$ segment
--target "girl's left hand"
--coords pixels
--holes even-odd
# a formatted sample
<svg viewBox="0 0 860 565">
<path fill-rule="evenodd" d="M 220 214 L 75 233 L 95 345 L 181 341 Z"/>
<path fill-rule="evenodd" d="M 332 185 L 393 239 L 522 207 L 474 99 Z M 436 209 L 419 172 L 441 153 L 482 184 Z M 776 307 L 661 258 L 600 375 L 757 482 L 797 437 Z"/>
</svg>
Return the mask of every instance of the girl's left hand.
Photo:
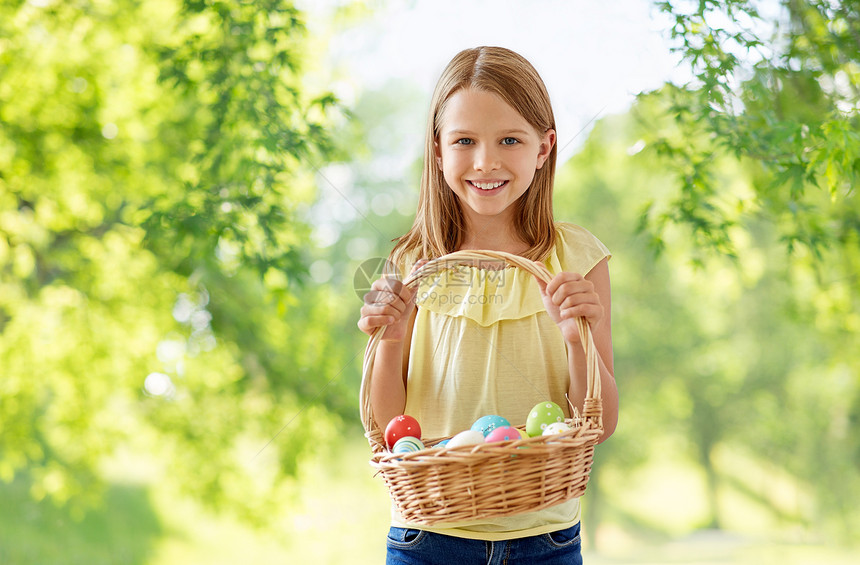
<svg viewBox="0 0 860 565">
<path fill-rule="evenodd" d="M 541 292 L 544 305 L 551 318 L 559 327 L 566 342 L 570 344 L 578 344 L 581 339 L 578 326 L 576 322 L 576 317 L 584 317 L 593 331 L 598 327 L 604 316 L 604 308 L 593 283 L 579 274 L 566 272 L 562 272 L 554 276 L 548 284 L 537 278 Z"/>
</svg>

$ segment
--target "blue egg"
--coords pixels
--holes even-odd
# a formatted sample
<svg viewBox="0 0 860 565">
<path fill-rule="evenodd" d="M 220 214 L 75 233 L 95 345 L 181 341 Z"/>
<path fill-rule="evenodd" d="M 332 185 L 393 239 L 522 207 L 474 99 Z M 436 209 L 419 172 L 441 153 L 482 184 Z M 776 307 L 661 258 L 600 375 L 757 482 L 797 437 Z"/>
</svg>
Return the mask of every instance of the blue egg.
<svg viewBox="0 0 860 565">
<path fill-rule="evenodd" d="M 510 425 L 509 421 L 503 417 L 496 415 L 488 415 L 480 418 L 471 426 L 471 430 L 480 431 L 483 435 L 485 437 L 496 428 Z"/>
</svg>

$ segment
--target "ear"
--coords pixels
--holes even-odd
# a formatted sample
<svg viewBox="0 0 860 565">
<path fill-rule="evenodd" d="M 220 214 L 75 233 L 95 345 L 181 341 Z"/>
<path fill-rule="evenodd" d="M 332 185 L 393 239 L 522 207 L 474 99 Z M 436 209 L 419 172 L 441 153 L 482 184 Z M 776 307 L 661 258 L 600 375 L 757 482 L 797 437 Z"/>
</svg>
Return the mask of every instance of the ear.
<svg viewBox="0 0 860 565">
<path fill-rule="evenodd" d="M 441 150 L 437 137 L 434 141 L 434 152 L 436 164 L 438 169 L 442 171 L 442 161 Z"/>
<path fill-rule="evenodd" d="M 541 140 L 537 157 L 536 170 L 541 168 L 548 158 L 553 147 L 556 141 L 556 132 L 552 129 L 547 129 Z"/>
</svg>

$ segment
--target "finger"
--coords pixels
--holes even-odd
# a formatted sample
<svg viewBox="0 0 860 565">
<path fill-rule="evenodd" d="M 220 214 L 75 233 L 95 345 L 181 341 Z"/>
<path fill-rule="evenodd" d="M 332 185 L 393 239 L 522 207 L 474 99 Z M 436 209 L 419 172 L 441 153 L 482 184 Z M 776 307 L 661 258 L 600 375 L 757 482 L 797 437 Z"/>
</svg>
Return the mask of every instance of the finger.
<svg viewBox="0 0 860 565">
<path fill-rule="evenodd" d="M 599 296 L 595 293 L 576 293 L 565 297 L 559 305 L 559 309 L 565 309 L 577 306 L 578 305 L 583 304 L 600 305 Z"/>
<path fill-rule="evenodd" d="M 372 334 L 378 327 L 390 325 L 393 321 L 393 316 L 368 316 L 366 317 L 362 317 L 358 322 L 358 326 L 361 331 L 368 334 Z"/>
<path fill-rule="evenodd" d="M 372 290 L 364 295 L 364 304 L 397 304 L 398 301 L 402 301 L 399 296 L 388 290 Z"/>
<path fill-rule="evenodd" d="M 391 318 L 391 322 L 382 322 L 383 324 L 396 322 L 402 317 L 403 313 L 395 307 L 385 304 L 387 305 L 366 305 L 361 308 L 360 312 L 361 318 L 373 318 L 377 319 L 386 318 Z"/>
<path fill-rule="evenodd" d="M 389 292 L 393 295 L 396 295 L 404 304 L 413 302 L 413 299 L 418 289 L 406 285 L 398 279 L 382 277 L 382 278 L 375 281 L 371 288 L 382 292 Z"/>
<path fill-rule="evenodd" d="M 377 280 L 371 285 L 371 289 L 364 297 L 365 303 L 395 303 L 398 299 L 405 303 L 410 301 L 415 291 L 406 286 L 400 281 L 396 279 L 387 279 L 383 277 Z"/>
<path fill-rule="evenodd" d="M 411 274 L 418 270 L 429 262 L 427 259 L 419 259 L 413 266 L 410 272 L 410 274 Z"/>
<path fill-rule="evenodd" d="M 536 280 L 542 295 L 546 295 L 547 293 L 547 289 L 548 283 L 544 281 L 536 276 L 535 275 L 535 280 Z"/>
<path fill-rule="evenodd" d="M 555 275 L 547 285 L 547 293 L 553 295 L 557 291 L 559 287 L 567 283 L 579 281 L 585 279 L 579 273 L 562 272 Z"/>
<path fill-rule="evenodd" d="M 552 296 L 555 303 L 560 305 L 563 302 L 569 297 L 574 296 L 586 296 L 591 294 L 595 294 L 593 285 L 591 282 L 584 279 L 573 281 L 569 281 L 564 283 L 556 289 Z"/>
<path fill-rule="evenodd" d="M 392 322 L 400 319 L 403 315 L 404 310 L 388 304 L 367 304 L 361 308 L 360 312 L 362 317 L 368 317 L 387 316 L 393 318 Z"/>
<path fill-rule="evenodd" d="M 594 286 L 592 282 L 582 278 L 572 280 L 568 280 L 560 283 L 555 290 L 555 294 L 561 293 L 568 294 L 587 292 L 593 291 Z"/>
<path fill-rule="evenodd" d="M 372 282 L 371 290 L 382 290 L 391 292 L 394 294 L 399 295 L 404 287 L 403 283 L 397 278 L 384 276 Z"/>
<path fill-rule="evenodd" d="M 391 306 L 395 308 L 399 311 L 403 311 L 407 305 L 402 298 L 395 294 L 385 290 L 372 290 L 366 293 L 363 298 L 366 306 Z"/>
<path fill-rule="evenodd" d="M 601 320 L 603 314 L 603 310 L 602 306 L 591 304 L 581 304 L 573 307 L 560 310 L 560 319 L 565 320 L 580 317 L 584 318 L 593 324 Z"/>
</svg>

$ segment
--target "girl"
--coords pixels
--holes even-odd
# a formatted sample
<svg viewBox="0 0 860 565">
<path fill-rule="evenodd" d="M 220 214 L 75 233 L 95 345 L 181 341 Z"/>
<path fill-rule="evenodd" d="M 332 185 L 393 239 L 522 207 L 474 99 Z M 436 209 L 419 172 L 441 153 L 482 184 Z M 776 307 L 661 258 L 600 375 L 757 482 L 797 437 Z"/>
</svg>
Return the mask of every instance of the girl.
<svg viewBox="0 0 860 565">
<path fill-rule="evenodd" d="M 388 276 L 374 282 L 362 308 L 358 328 L 371 335 L 379 326 L 388 326 L 376 352 L 370 396 L 373 419 L 383 431 L 390 419 L 405 412 L 420 421 L 424 437 L 448 436 L 467 429 L 481 415 L 498 414 L 519 426 L 536 402 L 549 398 L 567 410 L 566 394 L 581 411 L 585 392 L 585 360 L 575 319 L 583 316 L 590 324 L 600 359 L 604 430 L 603 441 L 614 432 L 619 405 L 614 377 L 610 321 L 609 251 L 587 229 L 553 220 L 552 199 L 556 153 L 555 122 L 546 88 L 534 68 L 522 56 L 503 48 L 481 47 L 457 53 L 444 71 L 433 94 L 427 129 L 424 164 L 416 219 L 410 232 L 399 238 L 391 254 L 392 262 L 405 271 L 426 261 L 459 250 L 488 249 L 513 253 L 544 263 L 555 277 L 546 285 L 518 268 L 482 264 L 451 269 L 413 291 Z M 394 512 L 388 539 L 388 563 L 486 563 L 504 559 L 506 563 L 581 563 L 579 536 L 580 503 L 577 498 L 548 509 L 476 523 L 454 523 L 439 527 L 419 527 L 406 523 Z"/>
</svg>

